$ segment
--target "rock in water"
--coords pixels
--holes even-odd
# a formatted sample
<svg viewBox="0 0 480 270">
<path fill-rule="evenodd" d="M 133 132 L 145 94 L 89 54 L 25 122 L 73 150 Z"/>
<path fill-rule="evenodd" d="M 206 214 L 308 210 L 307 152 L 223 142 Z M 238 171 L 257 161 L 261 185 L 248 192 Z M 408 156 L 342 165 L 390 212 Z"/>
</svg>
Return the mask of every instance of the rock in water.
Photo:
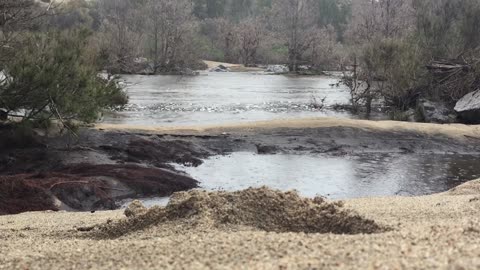
<svg viewBox="0 0 480 270">
<path fill-rule="evenodd" d="M 124 213 L 127 218 L 133 218 L 141 215 L 146 213 L 148 210 L 139 200 L 135 200 L 125 209 Z"/>
<path fill-rule="evenodd" d="M 210 69 L 210 72 L 230 72 L 230 69 L 227 67 L 223 65 L 220 65 L 214 68 Z"/>
<path fill-rule="evenodd" d="M 458 113 L 460 118 L 464 123 L 475 124 L 480 124 L 480 90 L 477 90 L 466 95 L 458 101 L 454 109 Z"/>
<path fill-rule="evenodd" d="M 288 73 L 290 71 L 288 67 L 283 65 L 269 65 L 266 71 L 269 72 L 277 74 L 281 74 Z"/>
</svg>

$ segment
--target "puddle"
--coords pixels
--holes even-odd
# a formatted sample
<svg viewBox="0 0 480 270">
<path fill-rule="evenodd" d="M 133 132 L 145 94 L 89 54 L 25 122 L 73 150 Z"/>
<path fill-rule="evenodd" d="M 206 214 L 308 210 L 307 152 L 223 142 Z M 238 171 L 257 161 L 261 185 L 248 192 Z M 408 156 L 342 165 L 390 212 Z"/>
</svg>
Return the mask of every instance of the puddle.
<svg viewBox="0 0 480 270">
<path fill-rule="evenodd" d="M 411 155 L 389 154 L 373 154 L 343 157 L 329 157 L 318 155 L 261 155 L 245 152 L 241 152 L 223 156 L 217 156 L 209 158 L 198 168 L 175 165 L 178 169 L 184 171 L 199 181 L 202 189 L 213 190 L 238 191 L 251 187 L 259 187 L 266 186 L 284 191 L 296 189 L 301 195 L 307 197 L 322 196 L 332 199 L 344 199 L 366 197 L 399 196 L 418 196 L 444 192 L 467 181 L 480 178 L 479 157 L 470 155 Z M 155 205 L 165 206 L 168 202 L 168 198 L 149 198 L 141 200 L 148 207 Z M 124 201 L 123 208 L 132 201 Z"/>
<path fill-rule="evenodd" d="M 411 155 L 373 154 L 349 157 L 330 157 L 310 155 L 259 155 L 251 153 L 234 153 L 227 156 L 218 156 L 207 159 L 204 164 L 196 168 L 177 165 L 177 169 L 182 170 L 201 182 L 201 187 L 210 190 L 219 190 L 234 191 L 254 187 L 266 186 L 284 191 L 295 189 L 303 196 L 312 197 L 319 195 L 334 199 L 341 199 L 378 196 L 416 196 L 443 192 L 469 180 L 480 178 L 479 157 L 467 155 Z"/>
</svg>

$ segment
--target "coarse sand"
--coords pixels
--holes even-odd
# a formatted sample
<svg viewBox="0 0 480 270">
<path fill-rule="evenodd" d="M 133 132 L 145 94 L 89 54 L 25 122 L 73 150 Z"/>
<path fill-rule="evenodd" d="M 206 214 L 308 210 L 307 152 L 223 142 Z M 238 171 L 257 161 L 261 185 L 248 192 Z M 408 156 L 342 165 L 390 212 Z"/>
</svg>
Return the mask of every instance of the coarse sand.
<svg viewBox="0 0 480 270">
<path fill-rule="evenodd" d="M 350 210 L 344 210 L 341 203 L 329 203 L 320 197 L 312 199 L 302 198 L 295 192 L 281 192 L 265 188 L 251 189 L 235 192 L 209 192 L 198 190 L 175 193 L 167 207 L 154 207 L 147 211 L 135 202 L 125 211 L 126 216 L 131 218 L 113 223 L 109 223 L 101 227 L 97 234 L 104 237 L 117 237 L 158 225 L 173 224 L 177 227 L 182 227 L 186 230 L 220 230 L 225 229 L 230 230 L 236 227 L 247 227 L 251 229 L 272 232 L 334 233 L 339 234 L 352 234 L 381 232 L 386 230 L 371 220 L 366 219 L 354 213 Z M 160 226 L 162 231 L 164 226 Z"/>
<path fill-rule="evenodd" d="M 176 194 L 168 207 L 145 209 L 139 204 L 130 209 L 129 217 L 125 217 L 124 211 L 109 211 L 92 213 L 50 212 L 27 213 L 0 217 L 0 269 L 480 269 L 480 180 L 468 183 L 445 193 L 419 197 L 395 197 L 354 199 L 341 202 L 329 202 L 322 199 L 302 199 L 292 192 L 284 193 L 263 189 L 252 189 L 235 193 L 194 191 Z"/>
</svg>

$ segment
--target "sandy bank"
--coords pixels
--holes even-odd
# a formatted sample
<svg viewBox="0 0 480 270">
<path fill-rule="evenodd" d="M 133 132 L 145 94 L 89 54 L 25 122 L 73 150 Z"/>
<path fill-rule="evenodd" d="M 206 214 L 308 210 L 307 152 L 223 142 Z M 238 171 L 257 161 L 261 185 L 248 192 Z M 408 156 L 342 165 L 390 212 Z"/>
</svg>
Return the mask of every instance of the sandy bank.
<svg viewBox="0 0 480 270">
<path fill-rule="evenodd" d="M 480 140 L 480 125 L 475 126 L 459 124 L 444 124 L 416 123 L 392 121 L 375 121 L 335 118 L 324 117 L 320 118 L 312 118 L 285 120 L 276 120 L 228 124 L 222 125 L 188 126 L 167 127 L 157 126 L 140 126 L 109 124 L 97 124 L 94 128 L 109 130 L 130 130 L 177 134 L 186 133 L 206 133 L 210 134 L 226 132 L 254 132 L 260 130 L 286 128 L 293 129 L 316 128 L 347 127 L 361 129 L 368 129 L 380 131 L 395 131 L 414 132 L 432 135 L 444 135 L 456 138 L 462 138 L 466 136 L 477 138 Z"/>
<path fill-rule="evenodd" d="M 230 69 L 231 72 L 251 72 L 262 71 L 265 69 L 254 67 L 245 67 L 245 65 L 241 64 L 234 64 L 221 62 L 205 60 L 203 61 L 208 67 L 208 69 L 212 69 L 217 67 L 221 65 L 226 67 Z"/>
<path fill-rule="evenodd" d="M 78 227 L 85 231 L 95 224 L 117 224 L 117 220 L 123 219 L 123 213 L 118 211 L 90 213 L 42 212 L 0 217 L 0 269 L 189 269 L 476 269 L 480 268 L 480 181 L 473 181 L 448 192 L 430 196 L 407 198 L 402 197 L 357 199 L 345 201 L 344 208 L 374 221 L 381 226 L 391 227 L 390 231 L 368 234 L 343 235 L 330 233 L 322 234 L 307 234 L 300 232 L 268 232 L 258 227 L 245 226 L 201 227 L 189 222 L 193 229 L 187 229 L 172 220 L 142 227 L 118 238 L 102 239 L 92 237 L 90 232 L 79 232 Z M 215 202 L 205 197 L 203 203 Z M 245 205 L 229 204 L 229 206 L 245 207 Z M 191 207 L 199 198 L 188 203 Z M 185 211 L 179 206 L 178 213 Z"/>
</svg>

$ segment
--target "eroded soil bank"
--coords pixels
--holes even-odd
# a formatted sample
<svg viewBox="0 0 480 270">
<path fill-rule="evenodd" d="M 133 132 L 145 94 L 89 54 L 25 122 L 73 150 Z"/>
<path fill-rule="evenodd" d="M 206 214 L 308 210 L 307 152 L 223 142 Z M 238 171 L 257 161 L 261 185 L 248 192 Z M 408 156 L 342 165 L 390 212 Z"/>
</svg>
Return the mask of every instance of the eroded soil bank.
<svg viewBox="0 0 480 270">
<path fill-rule="evenodd" d="M 50 210 L 88 210 L 111 209 L 118 207 L 117 203 L 120 199 L 153 196 L 168 196 L 174 192 L 187 190 L 197 187 L 198 181 L 175 170 L 171 163 L 177 163 L 192 166 L 199 166 L 203 159 L 213 155 L 225 154 L 240 151 L 247 151 L 263 154 L 290 153 L 341 156 L 365 153 L 443 153 L 480 154 L 480 134 L 478 126 L 421 124 L 348 120 L 322 118 L 290 121 L 270 121 L 218 127 L 180 127 L 167 129 L 113 126 L 100 126 L 95 129 L 83 129 L 78 132 L 78 138 L 68 136 L 58 139 L 38 137 L 20 149 L 16 143 L 17 138 L 11 135 L 11 130 L 2 129 L 2 142 L 0 153 L 0 214 L 12 214 L 27 211 Z"/>
</svg>

